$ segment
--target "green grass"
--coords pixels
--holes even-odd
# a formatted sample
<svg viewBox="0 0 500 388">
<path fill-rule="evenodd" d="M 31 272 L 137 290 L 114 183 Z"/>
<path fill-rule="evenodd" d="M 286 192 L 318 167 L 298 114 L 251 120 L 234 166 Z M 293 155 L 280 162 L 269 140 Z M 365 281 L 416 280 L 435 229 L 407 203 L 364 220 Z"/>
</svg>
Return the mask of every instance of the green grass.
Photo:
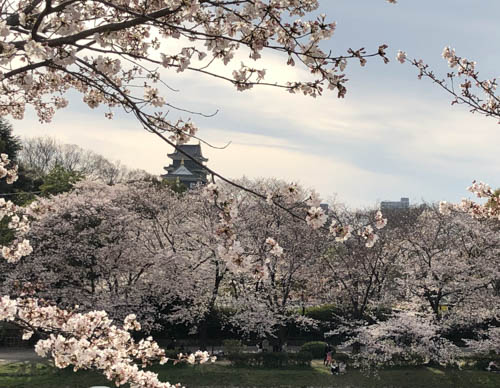
<svg viewBox="0 0 500 388">
<path fill-rule="evenodd" d="M 187 387 L 227 387 L 231 386 L 246 387 L 314 387 L 361 388 L 500 388 L 500 374 L 486 372 L 475 370 L 463 370 L 422 367 L 408 368 L 392 368 L 379 371 L 377 376 L 368 376 L 356 370 L 350 370 L 343 376 L 332 376 L 327 368 L 323 366 L 321 361 L 314 361 L 311 368 L 270 369 L 236 368 L 220 363 L 208 365 L 155 367 L 154 370 L 159 373 L 161 380 L 173 383 L 181 383 Z M 56 370 L 46 365 L 38 363 L 17 363 L 0 366 L 0 387 L 5 388 L 87 388 L 93 385 L 106 385 L 110 387 L 115 386 L 95 372 L 83 371 L 75 373 L 70 370 Z"/>
<path fill-rule="evenodd" d="M 28 362 L 16 363 L 5 365 L 0 365 L 0 388 L 87 388 L 94 385 L 102 385 L 113 386 L 102 376 L 97 373 L 88 371 L 83 371 L 76 373 L 70 369 L 64 370 L 59 370 L 43 363 Z"/>
</svg>

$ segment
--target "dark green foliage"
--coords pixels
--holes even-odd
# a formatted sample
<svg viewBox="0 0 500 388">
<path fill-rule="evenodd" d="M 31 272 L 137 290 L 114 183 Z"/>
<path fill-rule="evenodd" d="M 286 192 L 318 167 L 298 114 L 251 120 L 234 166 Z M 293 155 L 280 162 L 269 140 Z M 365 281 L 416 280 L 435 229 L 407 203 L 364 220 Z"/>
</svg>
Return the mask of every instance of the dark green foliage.
<svg viewBox="0 0 500 388">
<path fill-rule="evenodd" d="M 33 198 L 26 197 L 25 195 L 19 195 L 20 192 L 31 191 L 33 187 L 32 183 L 24 174 L 22 167 L 19 171 L 19 179 L 13 184 L 9 184 L 3 179 L 0 180 L 0 197 L 2 197 L 13 202 L 18 205 L 24 204 Z M 8 122 L 3 119 L 0 119 L 0 153 L 6 153 L 11 161 L 10 168 L 16 162 L 17 154 L 22 148 L 20 139 L 12 135 L 12 127 Z M 3 217 L 0 221 L 0 245 L 7 245 L 14 239 L 14 233 L 7 227 L 11 219 L 7 217 Z"/>
<path fill-rule="evenodd" d="M 0 118 L 0 153 L 4 153 L 8 155 L 9 159 L 14 162 L 15 162 L 17 158 L 17 154 L 22 148 L 20 139 L 12 134 L 12 128 L 11 124 L 4 120 Z"/>
<path fill-rule="evenodd" d="M 500 354 L 491 353 L 489 354 L 480 354 L 466 358 L 466 362 L 471 365 L 476 369 L 481 370 L 486 370 L 492 361 L 498 365 L 500 365 Z"/>
<path fill-rule="evenodd" d="M 18 165 L 18 179 L 12 184 L 7 184 L 4 180 L 0 180 L 0 197 L 4 197 L 18 205 L 24 205 L 32 201 L 35 197 L 32 192 L 37 191 L 40 182 L 33 179 L 23 167 Z M 0 118 L 0 153 L 4 153 L 7 154 L 12 163 L 16 165 L 18 152 L 22 149 L 22 144 L 20 139 L 12 133 L 12 126 L 6 121 Z M 4 234 L 3 232 L 4 228 L 0 225 L 0 234 Z"/>
<path fill-rule="evenodd" d="M 8 245 L 14 238 L 14 232 L 8 228 L 8 224 L 10 221 L 10 217 L 3 217 L 0 221 L 0 245 Z"/>
<path fill-rule="evenodd" d="M 271 368 L 280 368 L 288 366 L 288 359 L 289 361 L 288 353 L 280 352 L 262 352 L 260 353 L 256 353 L 256 358 L 258 361 L 262 360 L 259 366 Z"/>
<path fill-rule="evenodd" d="M 313 357 L 312 353 L 305 351 L 300 350 L 302 351 L 300 351 L 296 353 L 289 353 L 289 366 L 290 364 L 290 360 L 294 361 L 296 366 L 311 366 L 311 364 Z"/>
<path fill-rule="evenodd" d="M 311 342 L 307 342 L 301 346 L 301 351 L 308 352 L 310 352 L 315 359 L 323 359 L 325 354 L 326 342 L 318 341 L 313 341 Z M 332 349 L 332 353 L 334 353 L 336 349 Z"/>
<path fill-rule="evenodd" d="M 335 320 L 335 315 L 342 315 L 342 311 L 334 305 L 330 304 L 326 304 L 324 305 L 316 306 L 312 307 L 308 307 L 305 312 L 305 315 L 308 317 L 319 321 L 328 322 Z"/>
<path fill-rule="evenodd" d="M 223 345 L 224 353 L 227 355 L 241 354 L 244 351 L 245 347 L 240 340 L 229 339 L 227 340 L 223 340 Z"/>
<path fill-rule="evenodd" d="M 182 352 L 178 349 L 166 349 L 165 352 L 165 356 L 170 359 L 177 359 L 178 354 Z"/>
<path fill-rule="evenodd" d="M 345 353 L 340 352 L 338 353 L 334 353 L 332 357 L 334 359 L 338 362 L 342 362 L 346 364 L 348 364 L 350 360 L 350 359 L 349 355 Z"/>
<path fill-rule="evenodd" d="M 371 310 L 371 312 L 375 317 L 377 320 L 378 321 L 385 321 L 391 317 L 393 312 L 391 308 L 387 307 L 380 307 L 375 310 Z"/>
<path fill-rule="evenodd" d="M 170 180 L 166 179 L 164 179 L 158 184 L 162 184 L 161 185 L 169 188 L 173 191 L 179 194 L 181 194 L 187 191 L 187 188 L 183 183 Z"/>
<path fill-rule="evenodd" d="M 81 173 L 69 170 L 57 164 L 43 179 L 43 183 L 40 187 L 41 195 L 44 196 L 56 195 L 62 193 L 70 191 L 73 187 L 79 180 L 83 179 L 83 175 Z"/>
<path fill-rule="evenodd" d="M 275 368 L 279 368 L 299 366 L 310 366 L 313 358 L 311 353 L 302 351 L 297 353 L 273 352 L 247 353 L 235 353 L 227 355 L 226 358 L 232 363 L 230 364 L 236 367 L 252 367 Z"/>
<path fill-rule="evenodd" d="M 203 323 L 205 326 L 206 332 L 205 345 L 209 347 L 212 346 L 220 346 L 225 339 L 237 339 L 241 338 L 237 331 L 228 321 L 228 317 L 234 312 L 229 309 L 217 308 L 205 316 L 205 320 Z M 153 333 L 155 338 L 171 338 L 192 340 L 194 343 L 199 344 L 200 339 L 198 334 L 190 334 L 190 327 L 182 323 L 176 324 L 169 323 L 168 321 L 162 321 L 161 323 L 164 328 L 162 332 Z M 168 306 L 161 312 L 167 315 L 170 309 L 174 309 L 177 305 L 173 304 L 172 306 Z M 186 302 L 180 301 L 178 303 L 184 303 Z M 244 340 L 250 339 L 249 337 Z"/>
</svg>

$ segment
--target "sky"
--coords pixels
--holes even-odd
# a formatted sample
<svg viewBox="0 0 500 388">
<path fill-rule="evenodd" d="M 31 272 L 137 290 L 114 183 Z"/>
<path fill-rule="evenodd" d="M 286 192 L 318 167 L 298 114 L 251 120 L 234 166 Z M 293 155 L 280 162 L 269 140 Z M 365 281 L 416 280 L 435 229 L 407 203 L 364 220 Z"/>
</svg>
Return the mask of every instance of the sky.
<svg viewBox="0 0 500 388">
<path fill-rule="evenodd" d="M 465 189 L 475 179 L 500 187 L 500 126 L 495 119 L 472 115 L 464 106 L 450 106 L 451 98 L 428 80 L 418 80 L 415 68 L 395 61 L 397 50 L 404 50 L 410 58 L 421 58 L 443 77 L 449 69 L 440 54 L 447 44 L 456 49 L 457 54 L 477 61 L 480 73 L 486 78 L 500 77 L 500 1 L 496 0 L 400 0 L 396 6 L 381 0 L 320 0 L 320 12 L 338 24 L 335 34 L 322 48 L 342 55 L 349 48 L 376 51 L 378 46 L 385 43 L 391 63 L 385 64 L 378 58 L 370 59 L 364 68 L 354 61 L 347 66 L 348 92 L 345 99 L 337 99 L 335 93 L 326 93 L 317 99 L 287 93 L 276 88 L 260 87 L 240 93 L 231 85 L 212 78 L 190 74 L 164 73 L 164 80 L 179 92 L 167 92 L 166 100 L 187 109 L 208 114 L 218 111 L 214 117 L 193 116 L 193 120 L 200 128 L 199 137 L 216 146 L 231 144 L 223 150 L 202 146 L 210 167 L 226 177 L 275 177 L 316 189 L 326 201 L 332 197 L 353 207 L 371 207 L 382 201 L 409 197 L 412 204 L 445 200 L 453 202 L 469 196 Z M 71 94 L 69 107 L 57 113 L 51 124 L 40 124 L 32 111 L 28 111 L 23 121 L 13 121 L 15 134 L 22 136 L 51 136 L 64 143 L 75 144 L 121 162 L 130 167 L 143 169 L 153 174 L 161 174 L 169 161 L 166 155 L 173 150 L 153 135 L 144 131 L 131 115 L 120 114 L 112 121 L 104 118 L 103 111 L 90 109 L 81 102 L 81 96 Z M 285 67 L 286 58 L 269 52 L 255 65 L 267 69 L 268 80 L 294 79 L 304 74 L 300 69 Z M 238 59 L 221 72 L 239 68 Z"/>
</svg>

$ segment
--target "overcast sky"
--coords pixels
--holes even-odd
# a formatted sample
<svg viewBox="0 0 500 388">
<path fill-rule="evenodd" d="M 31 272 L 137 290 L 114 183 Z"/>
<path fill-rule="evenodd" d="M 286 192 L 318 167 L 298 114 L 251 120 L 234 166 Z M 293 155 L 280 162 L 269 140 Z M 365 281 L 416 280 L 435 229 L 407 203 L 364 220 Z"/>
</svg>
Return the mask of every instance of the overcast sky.
<svg viewBox="0 0 500 388">
<path fill-rule="evenodd" d="M 300 183 L 320 192 L 325 199 L 336 195 L 337 199 L 352 206 L 372 206 L 382 200 L 396 200 L 405 195 L 413 202 L 446 200 L 457 201 L 468 194 L 465 189 L 475 178 L 499 187 L 500 159 L 500 127 L 495 120 L 470 114 L 465 107 L 450 106 L 450 97 L 426 80 L 418 81 L 414 67 L 393 60 L 398 49 L 406 51 L 410 57 L 421 58 L 444 76 L 448 70 L 441 54 L 444 45 L 452 45 L 458 54 L 477 61 L 480 72 L 486 78 L 500 76 L 500 0 L 402 0 L 395 6 L 380 0 L 320 0 L 322 12 L 337 23 L 336 35 L 323 47 L 341 55 L 349 48 L 365 47 L 374 52 L 381 43 L 389 44 L 388 54 L 392 61 L 385 66 L 379 59 L 371 59 L 363 69 L 353 60 L 346 69 L 349 80 L 347 98 L 339 101 L 333 93 L 316 99 L 289 94 L 281 90 L 259 87 L 245 93 L 237 92 L 234 87 L 210 78 L 195 75 L 168 73 L 165 80 L 181 92 L 168 95 L 167 100 L 188 109 L 209 113 L 219 110 L 213 118 L 193 117 L 200 128 L 200 137 L 215 145 L 232 144 L 224 150 L 202 148 L 211 168 L 229 177 L 276 177 Z M 39 124 L 33 113 L 27 113 L 25 120 L 13 122 L 16 134 L 24 136 L 50 135 L 65 143 L 77 144 L 132 167 L 159 174 L 168 161 L 166 154 L 172 150 L 151 134 L 144 132 L 131 116 L 120 115 L 113 121 L 106 120 L 101 111 L 88 109 L 81 101 L 81 96 L 73 96 L 69 107 L 57 114 L 52 124 Z M 259 66 L 267 69 L 271 80 L 298 76 L 301 72 L 283 66 L 286 60 L 271 54 Z M 229 69 L 239 68 L 239 61 L 234 61 Z"/>
</svg>

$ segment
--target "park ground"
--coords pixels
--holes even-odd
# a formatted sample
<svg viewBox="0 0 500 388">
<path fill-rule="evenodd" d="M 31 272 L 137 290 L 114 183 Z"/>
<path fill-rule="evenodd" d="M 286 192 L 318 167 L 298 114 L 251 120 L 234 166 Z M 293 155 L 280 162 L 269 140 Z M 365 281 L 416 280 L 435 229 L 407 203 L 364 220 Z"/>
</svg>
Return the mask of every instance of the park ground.
<svg viewBox="0 0 500 388">
<path fill-rule="evenodd" d="M 213 364 L 195 365 L 158 366 L 152 369 L 159 373 L 161 380 L 173 383 L 180 383 L 188 388 L 207 387 L 219 388 L 226 387 L 287 387 L 291 388 L 320 387 L 354 388 L 500 388 L 500 374 L 477 370 L 463 370 L 428 367 L 406 367 L 390 368 L 379 371 L 377 375 L 368 375 L 352 369 L 342 376 L 333 376 L 320 360 L 314 360 L 311 367 L 301 367 L 282 369 L 248 368 L 238 368 L 230 366 L 227 361 L 218 361 Z M 102 385 L 110 387 L 115 386 L 97 373 L 88 371 L 57 370 L 28 351 L 18 350 L 0 351 L 0 387 L 5 388 L 88 388 L 94 385 Z"/>
</svg>

